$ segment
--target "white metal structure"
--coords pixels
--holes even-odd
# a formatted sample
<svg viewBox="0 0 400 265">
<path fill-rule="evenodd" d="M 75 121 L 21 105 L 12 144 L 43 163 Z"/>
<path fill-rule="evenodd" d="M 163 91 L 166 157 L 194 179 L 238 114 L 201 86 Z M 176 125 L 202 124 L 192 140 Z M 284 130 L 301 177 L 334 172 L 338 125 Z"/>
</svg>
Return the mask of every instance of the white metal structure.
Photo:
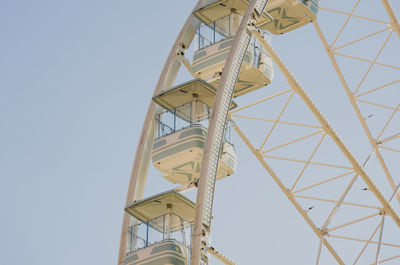
<svg viewBox="0 0 400 265">
<path fill-rule="evenodd" d="M 319 18 L 313 21 L 314 28 L 346 92 L 371 145 L 370 152 L 362 163 L 357 160 L 313 102 L 300 84 L 257 27 L 259 20 L 267 20 L 263 10 L 269 11 L 267 0 L 254 0 L 249 2 L 237 0 L 241 4 L 246 3 L 241 22 L 231 45 L 221 74 L 208 128 L 198 180 L 195 184 L 197 191 L 190 260 L 192 265 L 207 264 L 207 251 L 226 264 L 235 264 L 209 245 L 209 234 L 213 232 L 211 225 L 213 200 L 219 159 L 227 116 L 234 120 L 237 133 L 320 240 L 315 264 L 327 264 L 321 254 L 325 251 L 339 264 L 398 264 L 400 260 L 400 239 L 397 234 L 400 230 L 400 173 L 398 165 L 400 149 L 400 92 L 398 76 L 399 60 L 389 63 L 380 61 L 379 57 L 391 41 L 399 43 L 400 27 L 394 11 L 387 0 L 382 0 L 380 4 L 385 11 L 382 18 L 358 15 L 356 11 L 363 0 L 349 1 L 344 4 L 337 1 L 321 1 Z M 286 81 L 286 87 L 272 87 L 264 97 L 229 111 L 242 64 L 252 36 L 260 43 Z M 142 198 L 155 135 L 154 120 L 157 105 L 151 100 L 137 149 L 126 201 L 127 206 Z M 194 74 L 184 53 L 190 45 L 201 22 L 191 14 L 176 40 L 159 79 L 154 96 L 171 88 L 182 63 Z M 353 18 L 382 26 L 374 32 L 374 27 L 366 26 L 371 32 L 359 37 L 355 34 L 344 34 L 346 28 L 350 28 Z M 126 249 L 126 233 L 131 218 L 125 213 L 122 228 L 119 258 L 119 264 L 124 264 Z M 345 52 L 346 48 L 363 43 L 381 34 L 386 34 L 381 44 L 377 45 L 378 39 L 365 45 L 375 50 L 374 55 L 365 47 L 355 48 L 349 53 Z M 324 18 L 325 13 L 345 18 L 336 31 Z M 353 60 L 367 65 L 353 88 L 350 83 L 354 83 L 354 72 L 364 68 L 352 66 Z M 221 1 L 200 1 L 195 6 L 194 11 L 215 2 L 219 5 Z M 382 170 L 369 172 L 367 166 L 372 163 L 377 163 Z M 265 130 L 253 130 L 249 122 L 258 122 Z M 371 82 L 368 78 L 377 67 L 381 67 Z M 364 108 L 363 104 L 375 107 L 373 112 Z M 339 64 L 338 57 L 351 60 Z M 225 6 L 236 1 L 222 1 Z M 396 73 L 383 74 L 385 69 Z M 380 122 L 371 122 L 374 115 Z M 285 1 L 285 4 L 304 1 Z M 364 86 L 367 80 L 373 87 Z M 350 11 L 342 11 L 350 6 Z"/>
</svg>

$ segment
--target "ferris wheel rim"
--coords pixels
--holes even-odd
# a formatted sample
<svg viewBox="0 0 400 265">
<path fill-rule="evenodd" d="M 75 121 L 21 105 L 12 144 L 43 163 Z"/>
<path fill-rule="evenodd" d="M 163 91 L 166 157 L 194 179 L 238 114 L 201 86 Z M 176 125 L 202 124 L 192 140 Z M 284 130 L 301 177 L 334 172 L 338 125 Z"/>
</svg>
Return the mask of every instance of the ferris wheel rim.
<svg viewBox="0 0 400 265">
<path fill-rule="evenodd" d="M 144 171 L 146 171 L 150 163 L 150 157 L 148 156 L 146 161 L 143 160 L 143 155 L 146 143 L 147 145 L 147 149 L 151 148 L 151 144 L 147 143 L 153 141 L 153 137 L 151 134 L 153 123 L 153 118 L 156 106 L 154 101 L 150 100 L 150 103 L 145 118 L 138 144 L 131 173 L 125 205 L 125 208 L 134 201 L 142 198 L 144 190 L 145 179 L 146 172 L 143 175 L 139 172 L 144 166 Z M 167 75 L 171 74 L 170 71 L 174 62 L 176 53 L 184 40 L 185 36 L 194 20 L 194 16 L 190 14 L 177 37 L 175 42 L 172 47 L 159 78 L 153 94 L 156 94 L 166 86 Z M 126 238 L 125 234 L 128 227 L 130 216 L 124 211 L 123 217 L 119 249 L 118 260 L 119 265 L 124 263 L 126 248 Z M 195 6 L 196 8 L 203 0 L 199 0 Z M 137 186 L 139 181 L 140 183 L 139 191 Z M 141 165 L 143 161 L 146 165 Z M 175 69 L 175 73 L 179 70 Z"/>
<path fill-rule="evenodd" d="M 164 82 L 166 78 L 167 73 L 171 68 L 174 52 L 179 49 L 179 44 L 180 46 L 181 42 L 177 43 L 179 39 L 177 39 L 173 47 L 165 65 L 154 92 L 154 95 L 161 91 L 165 86 Z M 394 221 L 399 225 L 400 220 L 395 212 L 390 208 L 390 204 L 387 204 L 385 198 L 385 199 L 380 201 L 387 206 L 384 207 L 385 211 L 389 212 L 389 215 L 391 215 Z M 149 114 L 150 112 L 154 113 L 154 110 L 155 106 L 154 102 L 151 102 L 147 113 L 145 117 L 154 115 L 153 114 Z M 194 257 L 193 261 L 192 259 L 192 264 L 198 264 L 197 261 L 200 257 L 201 256 L 197 253 L 198 254 L 192 254 L 192 258 Z M 141 139 L 140 137 L 139 143 L 144 141 L 144 130 L 147 130 L 147 135 L 150 127 L 143 127 L 142 132 Z M 334 255 L 333 256 L 337 255 L 336 261 L 337 260 L 339 264 L 343 264 L 345 263 L 341 260 L 339 255 L 338 255 L 334 250 L 330 252 Z M 323 244 L 327 247 L 326 242 L 322 240 L 323 236 L 322 231 L 318 230 L 317 236 L 319 234 L 321 238 L 321 245 Z M 201 247 L 198 243 L 195 248 L 194 246 L 191 250 L 199 250 L 199 252 Z M 200 233 L 201 229 L 197 228 L 197 232 L 196 234 L 199 238 L 203 235 Z M 378 197 L 380 197 L 379 192 L 375 191 L 375 190 L 373 183 L 371 182 L 372 184 L 370 185 L 375 193 L 379 195 Z M 204 172 L 209 169 L 207 165 L 201 167 Z M 199 194 L 204 194 L 204 187 L 202 191 L 201 192 L 199 188 L 197 195 L 199 196 Z M 197 203 L 196 204 L 196 211 L 202 211 L 201 207 L 197 208 L 197 205 L 201 205 Z M 313 23 L 316 28 L 319 27 L 317 22 L 315 20 Z M 357 166 L 362 172 L 363 170 L 362 166 L 361 168 L 359 164 L 357 161 L 358 166 Z M 203 225 L 202 224 L 199 220 L 197 223 L 197 227 L 200 227 L 199 224 Z M 170 60 L 170 64 L 168 69 L 166 69 L 168 62 Z M 199 180 L 205 179 L 205 176 L 204 178 L 205 173 L 202 173 L 203 177 Z M 383 3 L 390 3 L 386 0 L 382 0 Z M 399 30 L 395 28 L 396 32 L 400 35 Z M 138 180 L 136 178 L 135 182 L 135 186 Z M 396 195 L 400 198 L 400 193 Z M 210 135 L 215 135 L 215 133 L 211 133 Z M 145 124 L 148 119 L 149 120 L 150 119 L 146 118 Z M 204 158 L 203 163 L 207 160 L 205 159 Z M 135 159 L 134 168 L 136 161 L 136 157 Z M 222 95 L 223 92 L 218 93 Z M 122 241 L 122 234 L 121 236 L 121 243 Z M 120 255 L 121 253 L 121 246 L 120 248 Z M 320 253 L 318 256 L 318 261 L 319 259 Z M 200 0 L 197 5 L 202 1 Z M 219 91 L 223 91 L 220 88 Z M 309 99 L 305 99 L 306 102 Z M 361 117 L 361 114 L 357 116 Z M 192 16 L 194 15 L 190 15 L 189 18 Z M 363 171 L 362 174 L 360 175 L 364 175 Z M 163 74 L 165 76 L 162 78 Z M 163 82 L 161 80 L 164 78 Z M 352 156 L 350 152 L 350 157 Z M 127 197 L 127 202 L 128 200 L 128 195 Z M 135 154 L 138 155 L 138 152 Z M 386 213 L 382 215 L 386 216 L 385 215 Z M 389 15 L 389 11 L 387 11 L 388 13 Z M 383 226 L 382 224 L 382 228 L 383 230 Z M 185 26 L 187 22 L 186 21 Z M 326 45 L 325 48 L 327 48 Z M 345 149 L 347 149 L 346 146 Z M 398 26 L 398 21 L 397 24 Z M 178 37 L 179 38 L 180 34 Z M 175 50 L 173 49 L 176 48 Z M 211 141 L 209 144 L 210 145 Z M 137 171 L 139 170 L 138 168 Z M 132 175 L 131 178 L 132 180 Z M 135 189 L 134 187 L 133 190 Z M 123 230 L 122 233 L 124 232 Z M 320 249 L 319 252 L 321 251 Z"/>
</svg>

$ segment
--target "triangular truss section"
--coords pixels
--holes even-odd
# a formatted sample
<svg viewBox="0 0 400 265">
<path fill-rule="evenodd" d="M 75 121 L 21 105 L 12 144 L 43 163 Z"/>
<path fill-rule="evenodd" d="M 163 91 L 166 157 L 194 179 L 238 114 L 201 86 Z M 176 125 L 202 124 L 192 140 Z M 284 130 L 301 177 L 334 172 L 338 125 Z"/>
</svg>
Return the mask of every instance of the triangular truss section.
<svg viewBox="0 0 400 265">
<path fill-rule="evenodd" d="M 289 87 L 275 92 L 274 99 L 281 99 L 279 103 L 269 104 L 269 99 L 252 103 L 231 112 L 230 116 L 235 122 L 235 128 L 238 134 L 309 225 L 321 241 L 317 259 L 320 264 L 325 264 L 322 259 L 327 255 L 319 255 L 327 250 L 338 264 L 352 264 L 352 261 L 366 259 L 372 264 L 376 255 L 364 251 L 371 245 L 386 246 L 386 241 L 381 240 L 383 233 L 380 223 L 385 219 L 396 225 L 396 229 L 400 230 L 400 219 L 397 212 L 390 206 L 393 199 L 384 196 L 364 169 L 364 167 L 374 154 L 370 154 L 362 164 L 355 158 L 288 69 L 272 48 L 257 31 L 253 31 L 254 35 L 269 54 L 286 81 Z M 247 119 L 270 123 L 268 129 L 255 134 L 250 127 L 241 125 Z M 396 242 L 390 244 L 400 245 L 400 236 Z M 350 253 L 349 248 L 358 251 Z M 367 246 L 363 247 L 368 242 Z"/>
<path fill-rule="evenodd" d="M 399 49 L 400 41 L 399 6 L 398 1 L 381 0 L 377 1 L 355 0 L 357 1 L 348 1 L 342 6 L 335 3 L 324 3 L 321 8 L 324 14 L 329 14 L 326 18 L 321 15 L 313 24 L 325 50 L 338 76 L 371 146 L 372 158 L 369 164 L 374 163 L 374 167 L 369 166 L 365 169 L 379 185 L 382 194 L 387 199 L 391 198 L 400 185 L 400 167 L 394 162 L 398 157 L 398 148 L 387 147 L 400 136 L 400 54 Z M 391 202 L 394 208 L 399 209 L 400 201 L 400 196 L 398 192 Z M 331 27 L 330 23 L 335 20 L 341 23 L 340 27 Z M 377 166 L 381 170 L 376 170 Z"/>
</svg>

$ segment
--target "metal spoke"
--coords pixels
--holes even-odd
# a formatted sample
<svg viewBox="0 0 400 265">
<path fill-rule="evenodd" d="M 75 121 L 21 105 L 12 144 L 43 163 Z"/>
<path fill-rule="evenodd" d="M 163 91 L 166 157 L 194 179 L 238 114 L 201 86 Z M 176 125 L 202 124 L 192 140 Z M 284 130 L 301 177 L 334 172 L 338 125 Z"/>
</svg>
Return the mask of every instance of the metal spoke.
<svg viewBox="0 0 400 265">
<path fill-rule="evenodd" d="M 397 70 L 400 70 L 400 67 L 392 65 L 382 63 L 362 58 L 361 58 L 354 56 L 349 55 L 337 52 L 333 52 L 334 55 L 340 56 L 356 60 L 363 62 L 366 62 L 371 64 L 372 65 L 377 65 L 385 67 L 390 68 Z M 354 94 L 356 94 L 355 92 Z M 362 94 L 364 94 L 363 92 Z"/>
<path fill-rule="evenodd" d="M 397 83 L 400 82 L 400 80 L 395 80 L 397 81 L 394 81 L 379 87 L 374 89 L 369 90 L 365 92 L 361 93 L 357 95 L 354 96 L 356 97 L 360 97 L 366 95 L 370 93 L 375 92 L 379 90 L 389 86 Z"/>
<path fill-rule="evenodd" d="M 310 128 L 314 128 L 321 129 L 321 127 L 319 126 L 298 123 L 285 121 L 279 120 L 274 120 L 270 119 L 247 116 L 235 114 L 231 114 L 230 117 L 234 117 L 247 119 L 254 120 L 262 121 L 275 123 L 276 122 L 279 124 L 291 125 L 294 126 Z"/>
<path fill-rule="evenodd" d="M 334 51 L 335 51 L 348 46 L 352 44 L 356 43 L 371 37 L 377 35 L 390 29 L 389 27 L 385 27 L 385 28 L 376 32 L 369 34 L 365 36 L 349 42 L 335 47 L 331 49 Z"/>
<path fill-rule="evenodd" d="M 293 190 L 300 179 L 304 172 L 308 166 L 310 164 L 311 160 L 314 156 L 321 144 L 325 137 L 325 134 L 323 134 L 313 151 L 302 169 L 299 175 L 298 176 L 290 189 L 291 192 L 293 192 Z"/>
<path fill-rule="evenodd" d="M 375 22 L 385 24 L 389 24 L 389 22 L 384 21 L 371 18 L 357 15 L 350 13 L 341 11 L 328 8 L 323 7 L 319 7 L 319 9 L 327 11 L 344 15 L 353 17 L 358 18 Z"/>
<path fill-rule="evenodd" d="M 366 78 L 370 72 L 373 66 L 376 62 L 376 61 L 387 44 L 389 40 L 392 35 L 392 32 L 390 32 L 385 40 L 385 41 L 379 50 L 377 54 L 372 61 L 369 67 L 354 91 L 353 94 L 356 94 L 364 82 Z"/>
<path fill-rule="evenodd" d="M 344 23 L 334 39 L 334 40 L 331 45 L 333 47 L 337 41 L 339 37 L 343 31 L 350 19 L 352 17 L 355 10 L 360 2 L 360 0 L 357 0 L 357 1 L 350 13 L 348 14 L 346 19 Z"/>
<path fill-rule="evenodd" d="M 292 98 L 294 94 L 294 92 L 293 90 L 286 102 L 279 114 L 277 118 L 273 124 L 272 128 L 269 131 L 263 142 L 259 148 L 259 150 L 263 150 L 262 149 L 270 136 L 272 133 L 277 124 L 289 103 Z"/>
</svg>

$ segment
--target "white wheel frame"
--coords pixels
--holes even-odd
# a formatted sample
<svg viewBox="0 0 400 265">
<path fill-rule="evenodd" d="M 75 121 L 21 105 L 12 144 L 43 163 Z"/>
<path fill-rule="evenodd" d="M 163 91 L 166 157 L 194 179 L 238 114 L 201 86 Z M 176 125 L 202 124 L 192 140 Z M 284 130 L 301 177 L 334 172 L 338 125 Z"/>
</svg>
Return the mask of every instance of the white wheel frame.
<svg viewBox="0 0 400 265">
<path fill-rule="evenodd" d="M 386 244 L 382 239 L 385 220 L 390 220 L 400 229 L 400 218 L 391 205 L 395 197 L 400 202 L 400 185 L 393 180 L 380 153 L 377 142 L 370 133 L 364 119 L 357 106 L 357 99 L 349 88 L 336 61 L 332 47 L 327 42 L 317 22 L 313 22 L 316 30 L 340 79 L 354 109 L 367 135 L 373 149 L 363 166 L 357 161 L 309 97 L 296 79 L 269 44 L 264 40 L 262 35 L 251 25 L 251 19 L 256 19 L 263 9 L 267 1 L 259 0 L 251 1 L 242 21 L 227 60 L 218 90 L 210 121 L 204 152 L 198 185 L 194 229 L 192 241 L 191 265 L 201 265 L 201 257 L 209 248 L 207 236 L 211 228 L 211 221 L 216 172 L 225 122 L 228 115 L 233 118 L 253 119 L 237 113 L 270 99 L 290 93 L 289 98 L 281 110 L 277 119 L 268 121 L 274 123 L 259 149 L 255 146 L 239 126 L 235 126 L 236 131 L 297 210 L 321 241 L 318 247 L 317 264 L 320 263 L 321 250 L 323 246 L 329 251 L 338 264 L 346 264 L 327 238 L 336 236 L 328 233 L 380 215 L 381 219 L 372 236 L 368 239 L 336 237 L 352 241 L 366 242 L 365 247 L 357 257 L 355 263 L 369 244 L 377 244 L 375 264 L 381 263 L 398 257 L 380 259 L 380 247 Z M 345 167 L 338 165 L 319 164 L 321 166 L 345 168 L 350 172 L 302 189 L 310 189 L 324 184 L 333 180 L 347 176 L 354 176 L 342 192 L 342 196 L 337 200 L 332 200 L 316 197 L 309 197 L 309 199 L 334 203 L 335 207 L 325 218 L 324 224 L 320 226 L 315 223 L 298 200 L 303 198 L 295 188 L 304 171 L 309 165 L 316 164 L 313 159 L 323 141 L 327 138 L 331 139 L 339 149 L 341 154 L 349 164 Z M 269 97 L 239 108 L 228 114 L 228 108 L 244 54 L 243 49 L 252 33 L 271 57 L 288 82 L 290 88 Z M 156 106 L 152 100 L 148 109 L 137 149 L 128 190 L 126 205 L 142 198 L 144 190 L 154 136 L 154 124 L 153 119 Z M 190 15 L 177 38 L 166 62 L 155 89 L 154 95 L 165 89 L 171 87 L 179 70 L 181 63 L 187 63 L 181 53 L 190 46 L 196 29 L 201 23 Z M 299 135 L 297 139 L 280 146 L 267 150 L 262 150 L 276 126 L 282 123 L 298 126 L 314 127 L 316 132 L 306 136 Z M 293 159 L 289 157 L 277 157 L 269 156 L 268 152 L 293 144 L 316 135 L 321 137 L 317 145 L 307 159 L 303 161 Z M 302 124 L 279 120 L 293 96 L 298 96 L 307 107 L 313 117 L 318 121 L 318 125 Z M 304 163 L 303 171 L 297 177 L 292 187 L 288 188 L 281 180 L 278 172 L 274 171 L 265 159 L 269 158 Z M 393 190 L 393 194 L 389 197 L 383 194 L 363 168 L 374 153 L 378 159 Z M 337 227 L 329 228 L 328 226 L 339 209 L 343 205 L 376 209 L 376 213 L 369 216 L 361 216 L 349 222 Z M 345 202 L 345 198 L 359 176 L 379 203 L 378 207 Z M 126 238 L 125 234 L 129 224 L 130 217 L 125 212 L 123 220 L 118 264 L 123 264 L 126 250 Z M 388 0 L 381 0 L 390 19 L 391 31 L 400 36 L 400 26 Z M 379 238 L 378 242 L 371 240 L 379 229 Z M 400 104 L 393 109 L 393 115 L 399 111 Z M 375 60 L 370 65 L 377 64 Z M 201 0 L 195 6 L 199 6 Z M 349 17 L 354 15 L 350 12 Z M 399 138 L 395 135 L 393 139 Z"/>
</svg>

